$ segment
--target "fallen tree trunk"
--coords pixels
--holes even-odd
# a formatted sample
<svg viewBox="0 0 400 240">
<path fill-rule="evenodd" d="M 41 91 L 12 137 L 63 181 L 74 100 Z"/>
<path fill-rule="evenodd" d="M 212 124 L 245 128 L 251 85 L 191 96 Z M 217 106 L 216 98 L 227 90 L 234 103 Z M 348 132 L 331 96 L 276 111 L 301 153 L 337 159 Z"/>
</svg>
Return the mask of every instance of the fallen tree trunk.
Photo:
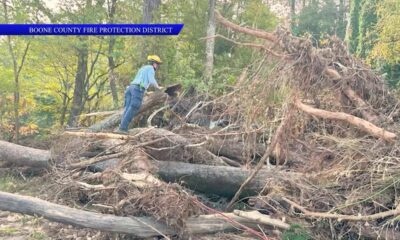
<svg viewBox="0 0 400 240">
<path fill-rule="evenodd" d="M 130 234 L 136 237 L 144 238 L 156 236 L 161 236 L 160 232 L 166 235 L 170 235 L 178 233 L 174 229 L 149 217 L 124 217 L 107 214 L 103 214 L 76 209 L 61 205 L 56 204 L 32 197 L 0 192 L 0 210 L 13 212 L 43 217 L 49 220 L 72 225 L 79 227 L 91 228 L 103 231 L 119 233 Z M 190 234 L 208 234 L 223 231 L 234 231 L 238 228 L 226 221 L 222 215 L 202 215 L 197 217 L 190 217 L 186 223 L 186 231 Z M 255 221 L 249 220 L 245 218 L 239 217 L 231 213 L 225 213 L 224 215 L 237 222 L 244 225 L 251 226 L 255 226 Z"/>
<path fill-rule="evenodd" d="M 162 180 L 170 182 L 177 182 L 189 188 L 203 193 L 216 194 L 220 196 L 230 197 L 234 196 L 242 184 L 252 172 L 235 167 L 221 166 L 213 166 L 175 162 L 168 162 L 156 161 L 155 164 L 159 169 L 155 172 Z M 248 196 L 258 194 L 264 189 L 266 185 L 272 181 L 279 183 L 290 181 L 295 182 L 305 177 L 304 175 L 296 173 L 273 170 L 260 170 L 254 178 L 241 193 L 241 196 Z"/>
<path fill-rule="evenodd" d="M 101 121 L 89 127 L 88 129 L 93 132 L 99 132 L 104 129 L 110 129 L 116 126 L 117 126 L 121 119 L 122 115 L 124 111 L 123 109 L 119 109 L 121 110 L 117 110 L 115 113 Z M 138 114 L 142 113 L 141 112 L 141 110 L 139 110 Z"/>
<path fill-rule="evenodd" d="M 195 146 L 196 142 L 192 142 L 192 139 L 184 137 L 176 133 L 160 128 L 136 128 L 131 130 L 130 135 L 125 135 L 109 133 L 70 132 L 67 131 L 62 134 L 66 135 L 82 137 L 88 137 L 102 139 L 108 139 L 106 138 L 126 140 L 132 139 L 141 135 L 146 135 L 149 139 L 141 139 L 145 141 L 158 139 L 164 136 L 168 136 L 168 138 L 163 141 L 158 142 L 158 144 L 152 146 L 158 148 L 163 148 L 163 150 L 149 149 L 149 152 L 155 157 L 161 159 L 157 156 L 162 156 L 162 160 L 168 160 L 185 161 L 176 159 L 176 155 L 181 155 L 182 149 L 180 148 L 173 149 L 173 147 L 178 145 L 182 147 L 189 146 Z M 218 162 L 222 164 L 220 160 L 205 152 L 207 150 L 216 155 L 217 156 L 224 156 L 230 159 L 237 160 L 245 164 L 246 159 L 243 153 L 246 147 L 245 143 L 231 140 L 223 140 L 210 137 L 204 140 L 204 145 L 199 145 L 196 150 L 189 150 L 199 152 L 199 154 L 195 153 L 190 153 L 197 162 L 208 162 L 203 158 L 210 158 L 216 160 L 213 162 Z M 251 151 L 251 157 L 258 156 L 262 156 L 265 151 L 265 146 L 262 144 L 256 144 Z"/>
<path fill-rule="evenodd" d="M 165 129 L 160 128 L 158 129 L 153 129 L 146 134 L 146 137 L 150 137 L 152 140 L 161 138 L 166 136 L 166 140 L 161 142 L 155 143 L 153 147 L 146 147 L 146 152 L 147 152 L 154 157 L 159 160 L 166 161 L 175 161 L 203 163 L 211 165 L 226 165 L 224 161 L 204 147 L 203 147 L 206 143 L 193 144 L 190 140 L 180 135 L 174 133 Z"/>
<path fill-rule="evenodd" d="M 157 91 L 148 96 L 144 97 L 143 103 L 137 114 L 138 115 L 142 114 L 147 111 L 152 109 L 157 106 L 166 102 L 169 97 L 174 97 L 177 95 L 177 91 L 180 91 L 181 85 L 177 84 L 172 86 L 167 87 L 165 91 Z M 89 130 L 93 132 L 98 132 L 104 129 L 110 129 L 116 127 L 120 123 L 123 112 L 123 109 L 117 111 L 113 114 L 105 119 L 89 127 Z"/>
<path fill-rule="evenodd" d="M 230 140 L 223 140 L 215 138 L 209 138 L 208 140 L 207 149 L 213 153 L 218 156 L 224 156 L 230 159 L 237 160 L 242 163 L 245 163 L 247 159 L 246 158 L 243 153 L 245 152 L 246 148 L 245 144 L 243 142 L 239 142 Z M 262 156 L 265 151 L 265 146 L 262 144 L 256 144 L 251 151 L 251 155 L 253 155 L 249 157 L 258 156 Z"/>
<path fill-rule="evenodd" d="M 165 182 L 176 182 L 188 188 L 202 193 L 213 194 L 229 198 L 235 195 L 244 181 L 246 180 L 251 173 L 251 171 L 241 169 L 236 167 L 224 166 L 215 166 L 168 161 L 153 161 L 156 169 L 153 173 Z M 297 182 L 306 177 L 305 175 L 299 173 L 271 170 L 260 170 L 258 173 L 243 190 L 240 196 L 243 197 L 256 195 L 266 189 L 267 184 L 273 185 L 275 186 L 284 182 Z M 119 163 L 114 161 L 113 163 L 108 164 L 108 161 L 103 162 L 92 165 L 88 168 L 96 172 L 104 171 L 109 167 L 117 166 Z"/>
<path fill-rule="evenodd" d="M 49 151 L 26 147 L 19 145 L 3 141 L 0 141 L 0 161 L 6 161 L 14 164 L 20 166 L 27 166 L 41 168 L 45 168 L 49 166 L 49 161 L 51 156 Z"/>
<path fill-rule="evenodd" d="M 214 166 L 166 161 L 153 161 L 158 168 L 156 173 L 162 180 L 170 182 L 179 182 L 191 189 L 201 192 L 215 194 L 230 197 L 234 195 L 244 181 L 249 176 L 250 172 L 236 167 L 220 166 Z M 50 165 L 49 160 L 51 158 L 50 151 L 40 150 L 21 146 L 6 142 L 0 142 L 0 153 L 1 159 L 20 164 L 18 165 L 31 166 L 45 168 Z M 242 196 L 258 194 L 264 188 L 266 184 L 272 180 L 279 182 L 286 181 L 295 181 L 301 178 L 302 174 L 298 174 L 289 172 L 281 172 L 274 170 L 261 170 L 256 177 L 252 180 L 247 188 L 243 192 Z M 121 159 L 115 158 L 93 164 L 90 168 L 100 171 L 104 170 L 109 167 L 117 164 Z M 113 161 L 111 165 L 106 162 Z"/>
<path fill-rule="evenodd" d="M 77 132 L 64 132 L 65 135 L 84 137 L 96 138 L 100 139 L 109 138 L 126 140 L 135 138 L 140 142 L 149 142 L 148 146 L 146 146 L 146 151 L 155 158 L 164 161 L 174 161 L 172 160 L 187 162 L 206 163 L 212 165 L 226 165 L 222 159 L 215 155 L 207 149 L 203 147 L 205 144 L 193 144 L 189 139 L 162 128 L 136 128 L 131 130 L 129 135 L 124 135 L 109 133 L 99 133 Z"/>
<path fill-rule="evenodd" d="M 117 111 L 113 114 L 105 119 L 89 127 L 88 129 L 93 132 L 98 132 L 104 129 L 110 129 L 115 127 L 120 123 L 122 115 L 124 111 L 123 109 Z M 162 92 L 156 92 L 148 96 L 145 97 L 142 105 L 137 114 L 138 115 L 139 115 L 148 110 L 163 103 L 167 100 L 168 96 L 166 93 Z"/>
</svg>

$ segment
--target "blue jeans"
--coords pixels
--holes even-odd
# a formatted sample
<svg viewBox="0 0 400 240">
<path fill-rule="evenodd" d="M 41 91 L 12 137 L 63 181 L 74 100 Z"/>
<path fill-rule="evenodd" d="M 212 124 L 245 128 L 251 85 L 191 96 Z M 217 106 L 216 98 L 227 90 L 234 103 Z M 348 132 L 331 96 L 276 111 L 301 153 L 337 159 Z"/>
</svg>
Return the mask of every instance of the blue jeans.
<svg viewBox="0 0 400 240">
<path fill-rule="evenodd" d="M 127 131 L 130 123 L 137 113 L 141 106 L 145 90 L 145 89 L 140 87 L 136 85 L 130 85 L 126 91 L 125 90 L 125 95 L 124 112 L 122 116 L 121 123 L 119 129 L 123 131 Z"/>
</svg>

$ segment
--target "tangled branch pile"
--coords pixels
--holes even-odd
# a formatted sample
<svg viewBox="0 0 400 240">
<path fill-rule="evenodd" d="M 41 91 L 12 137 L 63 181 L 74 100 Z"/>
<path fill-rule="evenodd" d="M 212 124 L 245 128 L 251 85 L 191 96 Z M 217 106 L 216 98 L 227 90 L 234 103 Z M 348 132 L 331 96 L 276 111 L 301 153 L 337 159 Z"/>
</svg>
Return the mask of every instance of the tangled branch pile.
<svg viewBox="0 0 400 240">
<path fill-rule="evenodd" d="M 266 55 L 244 70 L 232 92 L 218 98 L 210 99 L 191 93 L 169 102 L 172 108 L 155 113 L 167 123 L 165 129 L 134 129 L 132 140 L 110 144 L 113 151 L 107 158 L 115 158 L 119 160 L 112 172 L 105 171 L 101 174 L 103 181 L 88 183 L 105 184 L 114 188 L 107 194 L 102 193 L 90 199 L 93 203 L 113 206 L 113 211 L 123 215 L 140 213 L 152 215 L 182 229 L 186 218 L 204 212 L 185 195 L 179 194 L 184 190 L 164 184 L 138 191 L 137 186 L 128 186 L 122 182 L 126 174 L 139 171 L 156 173 L 154 160 L 183 162 L 212 165 L 232 165 L 236 167 L 249 168 L 258 161 L 261 169 L 265 160 L 267 167 L 279 170 L 284 177 L 265 181 L 266 185 L 258 191 L 259 195 L 247 202 L 251 207 L 258 208 L 278 218 L 286 218 L 289 223 L 296 223 L 318 231 L 313 237 L 330 239 L 361 235 L 371 237 L 397 238 L 396 221 L 397 209 L 397 194 L 399 157 L 397 136 L 399 115 L 398 100 L 385 86 L 383 81 L 367 66 L 350 55 L 341 41 L 333 37 L 319 48 L 315 48 L 309 39 L 296 38 L 282 28 L 273 33 L 237 26 L 217 14 L 220 23 L 231 30 L 254 36 L 263 40 L 262 44 L 236 43 L 243 46 L 261 48 Z M 212 183 L 202 182 L 207 188 L 197 188 L 183 179 L 181 183 L 187 187 L 207 193 L 214 193 Z M 226 197 L 232 197 L 239 188 L 218 185 L 218 188 L 231 188 Z M 244 186 L 240 196 L 248 196 L 250 186 Z M 68 165 L 83 168 L 82 163 L 72 163 Z M 84 173 L 78 182 L 88 182 Z M 90 191 L 98 194 L 98 189 L 91 189 L 84 197 L 90 196 Z M 210 124 L 214 124 L 224 125 L 210 130 Z M 223 205 L 210 205 L 224 209 Z M 83 189 L 77 184 L 70 186 Z M 102 159 L 97 156 L 90 161 Z M 294 173 L 303 174 L 294 178 Z M 247 179 L 254 183 L 257 179 Z"/>
<path fill-rule="evenodd" d="M 314 239 L 351 239 L 360 236 L 371 238 L 400 239 L 397 223 L 400 208 L 397 189 L 400 180 L 399 123 L 399 101 L 386 87 L 382 79 L 367 66 L 349 54 L 341 41 L 333 37 L 317 49 L 310 40 L 295 37 L 283 29 L 278 29 L 273 33 L 239 26 L 225 19 L 217 12 L 217 19 L 223 26 L 239 33 L 255 36 L 262 43 L 241 43 L 219 36 L 241 46 L 261 49 L 264 56 L 244 69 L 232 92 L 217 98 L 202 96 L 192 90 L 179 94 L 180 88 L 177 84 L 164 93 L 157 92 L 147 98 L 135 124 L 142 127 L 133 129 L 128 136 L 108 133 L 103 129 L 113 129 L 122 113 L 118 112 L 89 128 L 93 132 L 65 132 L 52 149 L 53 168 L 52 176 L 55 183 L 50 189 L 52 200 L 69 205 L 77 204 L 96 211 L 121 216 L 151 216 L 173 228 L 181 238 L 191 234 L 203 234 L 232 229 L 224 225 L 205 230 L 211 226 L 193 225 L 192 217 L 207 214 L 222 214 L 225 220 L 254 237 L 265 239 L 288 234 L 300 224 Z M 264 214 L 243 212 L 237 209 L 258 210 Z M 235 209 L 235 217 L 220 212 Z M 259 224 L 259 228 L 251 229 L 254 224 Z M 260 227 L 267 235 L 258 231 Z"/>
<path fill-rule="evenodd" d="M 321 217 L 327 231 L 324 235 L 326 239 L 347 237 L 359 234 L 373 238 L 398 239 L 396 215 L 380 216 L 379 213 L 398 208 L 397 186 L 398 182 L 399 145 L 398 141 L 399 117 L 398 99 L 386 87 L 383 81 L 367 66 L 349 54 L 342 42 L 334 37 L 330 39 L 320 48 L 313 47 L 311 40 L 293 37 L 289 32 L 279 29 L 272 33 L 241 27 L 230 22 L 217 13 L 218 20 L 225 26 L 235 31 L 255 36 L 266 41 L 261 45 L 255 45 L 265 51 L 266 55 L 254 76 L 239 84 L 246 87 L 237 91 L 232 97 L 243 112 L 248 112 L 249 122 L 261 122 L 266 119 L 286 121 L 290 122 L 279 139 L 274 156 L 279 163 L 286 163 L 283 167 L 303 173 L 313 172 L 317 181 L 310 184 L 305 181 L 302 187 L 283 192 L 271 193 L 260 197 L 266 209 L 275 206 L 272 211 L 287 215 L 287 206 L 272 204 L 271 200 L 281 197 L 285 197 L 283 201 L 301 212 L 303 217 L 314 220 L 309 223 L 321 229 Z M 357 216 L 379 214 L 374 218 L 362 217 L 353 219 L 340 216 L 340 214 Z M 328 214 L 314 214 L 305 209 L 330 213 Z M 289 215 L 299 217 L 298 213 Z M 302 207 L 292 202 L 298 202 Z M 356 219 L 360 222 L 352 223 Z"/>
</svg>

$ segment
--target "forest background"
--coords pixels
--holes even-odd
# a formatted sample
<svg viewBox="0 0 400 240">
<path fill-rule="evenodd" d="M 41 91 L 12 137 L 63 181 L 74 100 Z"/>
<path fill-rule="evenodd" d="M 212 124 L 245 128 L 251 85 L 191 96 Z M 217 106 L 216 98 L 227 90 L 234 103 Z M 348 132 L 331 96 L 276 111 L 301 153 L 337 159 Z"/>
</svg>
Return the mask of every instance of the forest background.
<svg viewBox="0 0 400 240">
<path fill-rule="evenodd" d="M 272 31 L 279 25 L 291 30 L 294 35 L 310 37 L 315 45 L 321 45 L 330 36 L 334 35 L 345 41 L 350 52 L 362 59 L 384 78 L 389 86 L 396 91 L 400 86 L 400 1 L 396 0 L 203 0 L 199 1 L 173 0 L 79 0 L 60 1 L 25 0 L 2 0 L 0 11 L 0 23 L 185 23 L 184 27 L 179 36 L 164 37 L 96 36 L 0 36 L 0 138 L 18 143 L 27 140 L 44 140 L 50 135 L 64 128 L 91 124 L 80 120 L 80 114 L 118 109 L 122 107 L 124 90 L 136 73 L 139 67 L 143 65 L 148 54 L 158 54 L 164 62 L 156 76 L 161 86 L 180 82 L 187 90 L 191 85 L 199 91 L 214 95 L 219 95 L 230 91 L 243 70 L 263 55 L 259 50 L 243 48 L 230 41 L 215 36 L 223 35 L 237 42 L 258 42 L 253 37 L 241 35 L 215 24 L 214 10 L 220 11 L 222 15 L 241 25 Z"/>
</svg>

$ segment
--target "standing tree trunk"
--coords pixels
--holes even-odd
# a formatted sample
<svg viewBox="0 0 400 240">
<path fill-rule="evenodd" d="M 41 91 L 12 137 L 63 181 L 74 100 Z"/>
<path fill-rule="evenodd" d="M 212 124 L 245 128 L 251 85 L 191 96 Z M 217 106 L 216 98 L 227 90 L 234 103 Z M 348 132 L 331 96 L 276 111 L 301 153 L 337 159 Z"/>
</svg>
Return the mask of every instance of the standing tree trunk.
<svg viewBox="0 0 400 240">
<path fill-rule="evenodd" d="M 80 114 L 82 110 L 83 97 L 85 96 L 85 82 L 87 73 L 88 59 L 88 54 L 87 37 L 79 37 L 80 45 L 78 48 L 78 56 L 77 69 L 75 79 L 75 86 L 74 90 L 72 106 L 71 111 L 68 122 L 68 126 L 76 126 L 78 119 L 77 119 Z"/>
<path fill-rule="evenodd" d="M 64 94 L 63 97 L 63 103 L 61 113 L 60 122 L 60 126 L 63 127 L 65 122 L 65 118 L 67 111 L 70 100 L 70 98 L 66 95 L 68 94 Z"/>
<path fill-rule="evenodd" d="M 61 109 L 61 115 L 59 120 L 61 128 L 62 127 L 63 127 L 65 123 L 66 116 L 68 109 L 69 104 L 71 100 L 71 97 L 69 97 L 69 93 L 71 88 L 71 86 L 69 82 L 69 74 L 66 66 L 65 65 L 63 66 L 65 73 L 65 79 L 63 76 L 61 72 L 59 71 L 58 70 L 58 66 L 54 66 L 54 67 L 59 74 L 60 76 L 59 83 L 60 81 L 60 86 L 62 87 L 60 91 L 58 91 L 59 95 L 62 97 L 63 101 Z"/>
<path fill-rule="evenodd" d="M 346 19 L 345 4 L 345 0 L 340 0 L 339 5 L 338 27 L 337 32 L 336 34 L 342 39 L 344 39 L 346 31 Z"/>
<path fill-rule="evenodd" d="M 151 23 L 154 19 L 154 13 L 159 7 L 161 3 L 161 0 L 144 0 L 143 3 L 143 23 Z"/>
<path fill-rule="evenodd" d="M 142 18 L 143 23 L 152 23 L 156 19 L 154 14 L 158 9 L 161 4 L 161 0 L 143 0 L 143 20 Z M 142 59 L 145 59 L 146 56 L 149 51 L 150 45 L 147 40 L 150 38 L 145 37 L 147 38 L 142 38 L 143 40 L 143 44 Z"/>
<path fill-rule="evenodd" d="M 207 31 L 206 52 L 205 74 L 205 79 L 207 83 L 210 83 L 212 80 L 213 65 L 214 59 L 214 53 L 215 39 L 213 36 L 215 35 L 216 29 L 215 10 L 216 0 L 209 0 L 209 8 L 208 12 L 209 14 Z"/>
<path fill-rule="evenodd" d="M 350 11 L 348 19 L 348 21 L 346 29 L 345 41 L 347 45 L 350 52 L 353 53 L 356 51 L 358 43 L 359 29 L 359 21 L 361 4 L 361 0 L 352 0 L 350 3 Z"/>
<path fill-rule="evenodd" d="M 371 34 L 371 29 L 374 29 L 376 24 L 378 20 L 377 11 L 377 5 L 379 1 L 375 0 L 369 1 L 362 1 L 361 6 L 359 19 L 358 42 L 356 52 L 357 56 L 365 59 L 372 47 L 372 43 L 373 43 L 375 39 L 373 34 Z"/>
<path fill-rule="evenodd" d="M 19 130 L 20 126 L 19 115 L 20 89 L 19 77 L 23 67 L 30 44 L 30 40 L 27 44 L 24 51 L 21 61 L 22 62 L 18 65 L 17 61 L 17 57 L 15 55 L 12 43 L 11 36 L 8 35 L 7 38 L 8 49 L 12 59 L 13 66 L 14 84 L 15 89 L 14 90 L 14 125 L 15 123 L 14 132 L 14 142 L 18 143 L 19 139 Z M 4 12 L 5 23 L 8 24 L 9 22 L 7 5 L 7 1 L 3 0 L 3 4 Z"/>
<path fill-rule="evenodd" d="M 293 29 L 295 22 L 295 14 L 296 0 L 289 0 L 290 8 L 290 28 Z"/>
<path fill-rule="evenodd" d="M 116 76 L 114 71 L 115 67 L 115 63 L 113 55 L 114 51 L 114 47 L 116 39 L 115 36 L 110 36 L 109 42 L 108 53 L 108 57 L 107 55 L 108 60 L 109 74 L 109 81 L 113 102 L 113 106 L 116 110 L 119 106 L 118 95 L 116 84 Z M 116 4 L 117 0 L 111 0 L 111 4 L 109 7 L 109 22 L 110 24 L 114 23 L 114 17 L 116 10 Z"/>
</svg>

